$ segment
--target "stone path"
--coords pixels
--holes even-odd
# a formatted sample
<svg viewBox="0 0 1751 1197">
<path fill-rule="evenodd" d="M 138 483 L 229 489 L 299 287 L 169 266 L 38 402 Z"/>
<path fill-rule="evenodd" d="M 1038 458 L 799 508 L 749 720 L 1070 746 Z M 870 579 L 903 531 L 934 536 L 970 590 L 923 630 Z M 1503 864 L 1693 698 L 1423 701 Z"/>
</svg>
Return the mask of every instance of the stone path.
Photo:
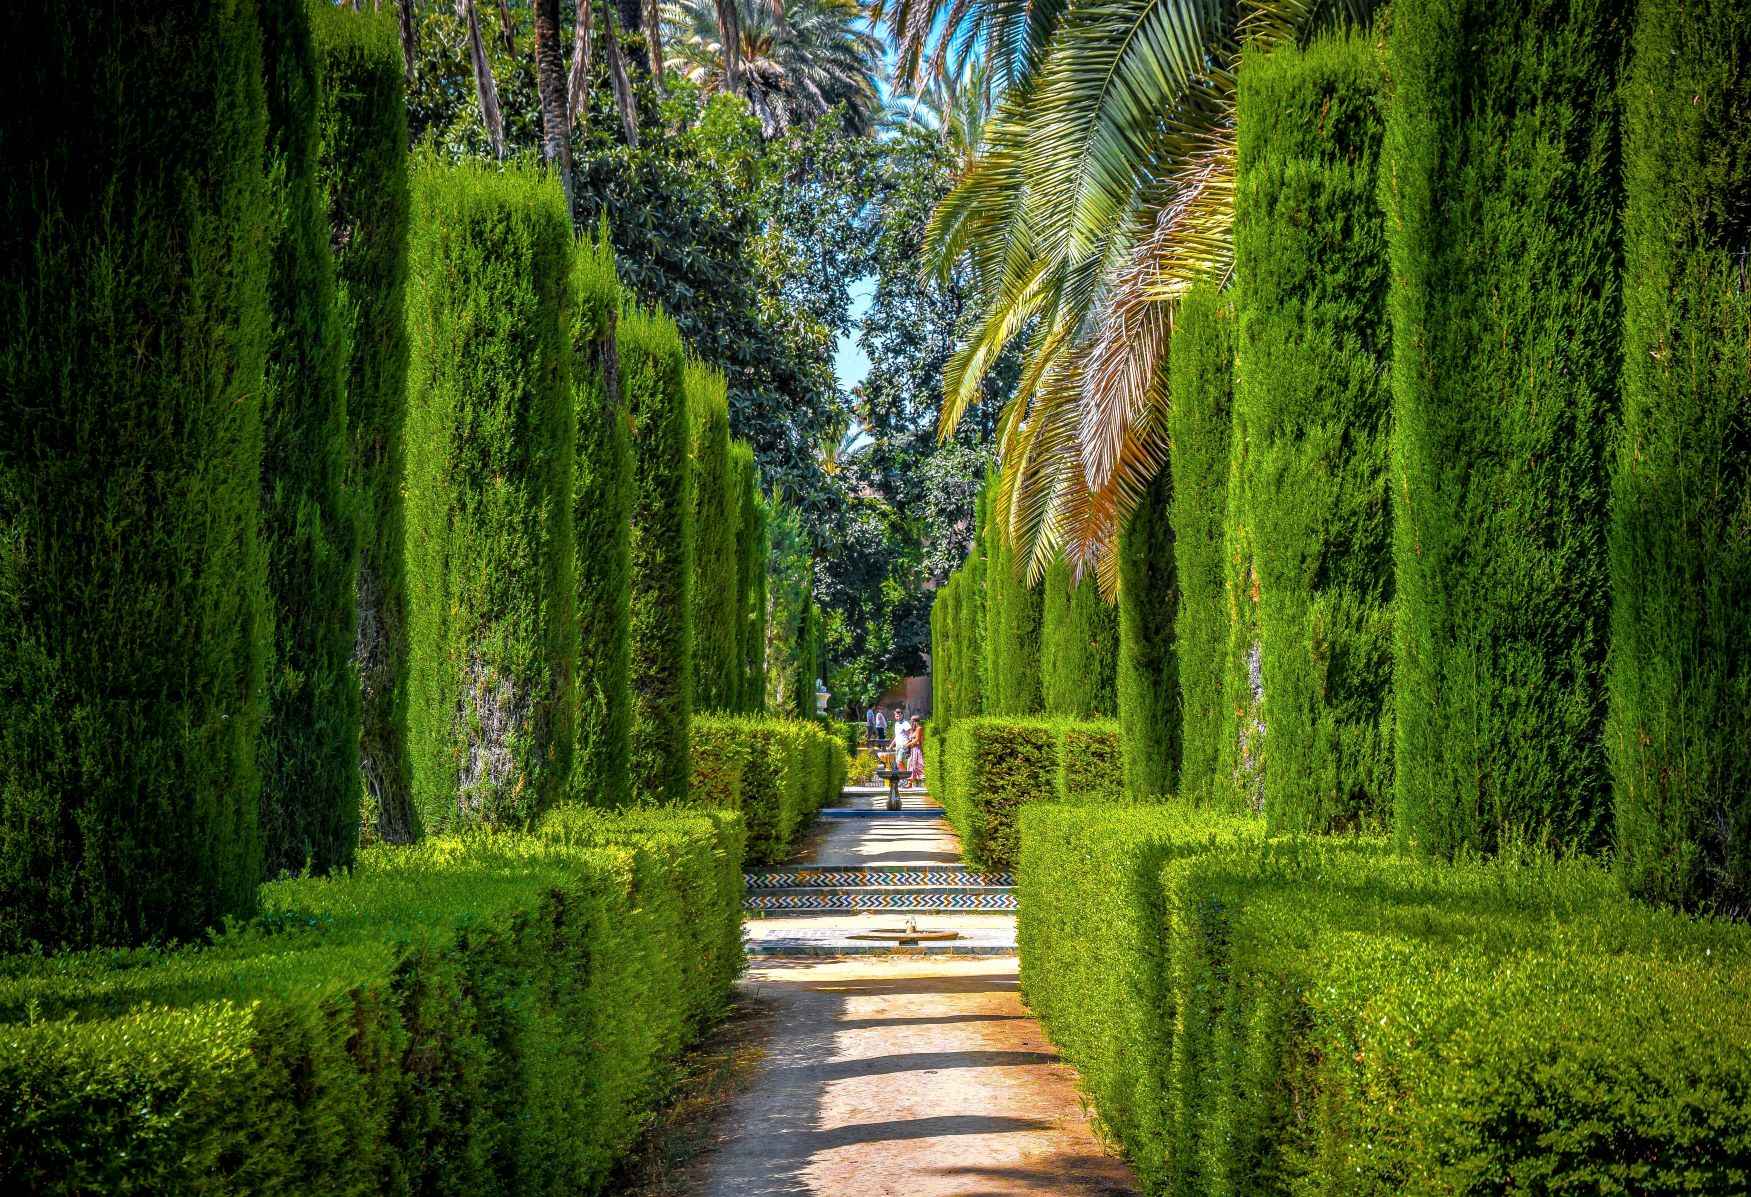
<svg viewBox="0 0 1751 1197">
<path fill-rule="evenodd" d="M 704 1197 L 1120 1197 L 1137 1193 L 1126 1165 L 1105 1153 L 1082 1113 L 1072 1070 L 1062 1064 L 1018 998 L 1015 957 L 991 959 L 871 957 L 832 961 L 769 960 L 754 966 L 744 983 L 745 993 L 773 1014 L 766 1054 L 751 1084 L 724 1111 L 694 1191 Z"/>
<path fill-rule="evenodd" d="M 962 955 L 869 955 L 827 959 L 853 930 L 904 923 L 904 914 L 850 914 L 749 919 L 750 940 L 787 955 L 756 955 L 742 984 L 743 997 L 769 1015 L 765 1054 L 755 1074 L 715 1122 L 714 1144 L 695 1169 L 693 1192 L 704 1197 L 1121 1197 L 1137 1193 L 1129 1168 L 1105 1152 L 1082 1110 L 1072 1070 L 1061 1061 L 1019 999 L 1013 914 L 917 914 L 917 926 L 960 930 Z M 923 814 L 877 817 L 822 817 L 813 829 L 798 866 L 947 866 L 960 862 L 958 843 L 945 820 Z M 847 806 L 864 807 L 865 795 L 848 793 Z"/>
</svg>

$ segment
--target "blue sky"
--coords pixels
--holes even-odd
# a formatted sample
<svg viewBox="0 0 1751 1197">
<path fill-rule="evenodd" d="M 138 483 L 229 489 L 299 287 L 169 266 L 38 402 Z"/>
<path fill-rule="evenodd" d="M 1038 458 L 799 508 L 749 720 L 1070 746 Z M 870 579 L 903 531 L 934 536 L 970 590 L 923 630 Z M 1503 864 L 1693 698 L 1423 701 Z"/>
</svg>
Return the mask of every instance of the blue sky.
<svg viewBox="0 0 1751 1197">
<path fill-rule="evenodd" d="M 854 328 L 840 337 L 835 356 L 835 371 L 840 387 L 848 392 L 860 383 L 868 373 L 870 361 L 856 342 L 861 322 L 869 307 L 875 286 L 874 276 L 867 276 L 852 283 L 849 288 L 851 300 L 850 313 Z"/>
</svg>

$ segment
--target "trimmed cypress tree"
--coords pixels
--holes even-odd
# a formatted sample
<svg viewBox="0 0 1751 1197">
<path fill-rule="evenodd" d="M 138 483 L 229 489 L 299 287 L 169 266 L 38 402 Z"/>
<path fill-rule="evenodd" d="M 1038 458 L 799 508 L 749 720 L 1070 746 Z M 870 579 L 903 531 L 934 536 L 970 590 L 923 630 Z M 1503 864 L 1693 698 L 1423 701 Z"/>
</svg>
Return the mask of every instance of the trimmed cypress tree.
<svg viewBox="0 0 1751 1197">
<path fill-rule="evenodd" d="M 985 621 L 985 561 L 979 534 L 982 529 L 982 513 L 975 511 L 975 533 L 966 559 L 958 572 L 965 579 L 958 597 L 955 637 L 959 692 L 956 714 L 970 716 L 980 715 L 984 709 L 983 673 Z"/>
<path fill-rule="evenodd" d="M 1698 4 L 1643 0 L 1638 4 L 1625 112 L 1624 416 L 1615 465 L 1610 553 L 1614 597 L 1607 742 L 1614 783 L 1619 871 L 1633 894 L 1659 901 L 1745 911 L 1751 900 L 1751 547 L 1751 435 L 1747 433 L 1747 379 L 1751 377 L 1751 301 L 1744 256 L 1751 233 L 1751 2 L 1719 0 Z"/>
<path fill-rule="evenodd" d="M 1578 851 L 1604 846 L 1610 797 L 1603 748 L 1603 680 L 1608 613 L 1606 440 L 1614 418 L 1620 361 L 1618 90 L 1627 5 L 1620 0 L 1536 0 L 1516 7 L 1477 0 L 1402 0 L 1394 6 L 1391 73 L 1395 89 L 1380 176 L 1387 213 L 1392 277 L 1394 428 L 1392 489 L 1397 570 L 1395 818 L 1399 838 L 1437 856 L 1519 839 Z"/>
<path fill-rule="evenodd" d="M 763 714 L 766 710 L 766 636 L 768 565 L 772 552 L 768 525 L 769 509 L 758 488 L 758 469 L 752 462 L 752 448 L 748 449 L 750 464 L 744 497 L 741 527 L 749 580 L 745 590 L 747 606 L 744 615 L 746 625 L 742 641 L 744 669 L 743 710 Z"/>
<path fill-rule="evenodd" d="M 686 801 L 690 775 L 690 729 L 693 704 L 693 640 L 691 595 L 694 545 L 692 477 L 689 460 L 690 419 L 684 383 L 685 356 L 678 330 L 666 316 L 632 307 L 623 312 L 619 327 L 620 367 L 632 420 L 634 469 L 631 550 L 630 650 L 633 709 L 630 761 L 632 797 L 637 803 L 654 804 Z"/>
<path fill-rule="evenodd" d="M 1176 631 L 1180 605 L 1173 512 L 1173 475 L 1166 467 L 1160 471 L 1124 524 L 1119 540 L 1117 707 L 1121 724 L 1127 792 L 1138 801 L 1169 797 L 1178 791 L 1182 732 L 1181 696 Z"/>
<path fill-rule="evenodd" d="M 416 171 L 408 317 L 412 350 L 407 428 L 408 542 L 412 648 L 410 721 L 416 808 L 427 831 L 470 825 L 525 827 L 566 794 L 571 782 L 577 630 L 574 609 L 573 461 L 575 432 L 571 371 L 573 240 L 558 184 L 529 170 L 426 162 Z"/>
<path fill-rule="evenodd" d="M 318 874 L 352 865 L 360 830 L 360 686 L 353 664 L 359 543 L 354 498 L 347 485 L 346 345 L 337 300 L 327 212 L 318 173 L 318 116 L 322 88 L 305 0 L 260 0 L 267 107 L 269 167 L 277 183 L 276 218 L 271 227 L 270 344 L 267 360 L 261 522 L 274 627 L 261 762 L 260 821 L 267 875 L 309 867 Z"/>
<path fill-rule="evenodd" d="M 1382 824 L 1391 806 L 1393 570 L 1387 488 L 1390 411 L 1385 230 L 1377 199 L 1377 169 L 1383 129 L 1381 66 L 1371 41 L 1354 36 L 1245 56 L 1239 82 L 1235 257 L 1240 337 L 1235 402 L 1249 426 L 1254 452 L 1246 479 L 1261 589 L 1268 596 L 1259 613 L 1267 724 L 1264 812 L 1274 830 L 1311 833 Z"/>
<path fill-rule="evenodd" d="M 724 376 L 718 371 L 690 362 L 684 378 L 689 397 L 694 478 L 693 521 L 696 539 L 693 589 L 695 685 L 695 706 L 701 710 L 732 710 L 736 704 L 737 672 L 740 665 L 737 636 L 737 540 L 739 533 L 740 503 L 732 500 L 728 400 Z"/>
<path fill-rule="evenodd" d="M 820 615 L 812 593 L 805 592 L 799 613 L 796 640 L 795 676 L 793 686 L 794 707 L 791 713 L 802 719 L 812 718 L 815 712 L 816 681 L 821 671 L 821 663 L 818 653 L 820 637 Z"/>
<path fill-rule="evenodd" d="M 1178 660 L 1182 736 L 1178 796 L 1197 803 L 1231 804 L 1235 793 L 1222 767 L 1231 718 L 1224 700 L 1224 681 L 1230 636 L 1225 535 L 1228 481 L 1232 452 L 1232 396 L 1235 329 L 1232 309 L 1213 288 L 1192 289 L 1179 304 L 1169 358 L 1169 436 L 1171 445 L 1173 545 L 1179 594 L 1173 644 Z"/>
<path fill-rule="evenodd" d="M 631 800 L 628 761 L 631 725 L 629 622 L 630 523 L 633 467 L 629 421 L 619 373 L 616 328 L 622 293 L 605 229 L 599 236 L 579 239 L 575 256 L 573 344 L 573 389 L 576 424 L 572 512 L 576 545 L 576 614 L 578 629 L 575 741 L 570 792 L 571 800 L 585 805 L 619 807 Z"/>
<path fill-rule="evenodd" d="M 361 698 L 359 763 L 363 778 L 365 830 L 400 843 L 415 838 L 419 830 L 411 801 L 412 767 L 407 737 L 409 651 L 404 480 L 408 353 L 405 308 L 410 206 L 403 65 L 395 22 L 389 13 L 355 12 L 322 0 L 309 0 L 323 86 L 319 112 L 320 174 L 327 202 L 340 309 L 350 351 L 347 370 L 348 479 L 361 541 L 357 578 L 357 623 L 353 651 Z"/>
<path fill-rule="evenodd" d="M 1112 718 L 1117 712 L 1116 676 L 1118 648 L 1117 612 L 1104 600 L 1092 572 L 1073 583 L 1071 565 L 1060 555 L 1048 569 L 1044 581 L 1040 663 L 1043 706 L 1046 714 L 1076 719 Z"/>
<path fill-rule="evenodd" d="M 751 447 L 742 441 L 730 441 L 728 457 L 729 478 L 727 494 L 736 531 L 734 550 L 735 570 L 732 603 L 732 660 L 729 667 L 729 709 L 737 712 L 749 710 L 749 673 L 747 663 L 747 639 L 751 633 L 750 619 L 753 573 L 756 564 L 753 555 L 758 529 L 750 520 L 748 489 L 753 482 L 755 465 Z"/>
<path fill-rule="evenodd" d="M 1043 597 L 1040 587 L 1028 587 L 1005 536 L 1001 514 L 995 510 L 996 475 L 987 482 L 986 519 L 983 546 L 986 635 L 983 673 L 985 713 L 996 715 L 1036 715 L 1042 711 L 1040 652 Z"/>
<path fill-rule="evenodd" d="M 265 110 L 256 5 L 167 0 L 150 5 L 27 4 L 10 12 L 6 30 L 16 58 L 0 80 L 6 123 L 0 146 L 0 384 L 0 697 L 0 950 L 193 937 L 225 916 L 252 912 L 261 875 L 258 754 L 270 629 L 258 526 L 267 317 Z"/>
<path fill-rule="evenodd" d="M 1223 548 L 1227 641 L 1221 674 L 1223 723 L 1218 762 L 1220 804 L 1258 812 L 1263 811 L 1266 725 L 1264 719 L 1265 679 L 1263 673 L 1261 606 L 1264 599 L 1256 562 L 1256 544 L 1246 483 L 1253 453 L 1249 422 L 1237 404 L 1233 408 L 1224 514 Z"/>
</svg>

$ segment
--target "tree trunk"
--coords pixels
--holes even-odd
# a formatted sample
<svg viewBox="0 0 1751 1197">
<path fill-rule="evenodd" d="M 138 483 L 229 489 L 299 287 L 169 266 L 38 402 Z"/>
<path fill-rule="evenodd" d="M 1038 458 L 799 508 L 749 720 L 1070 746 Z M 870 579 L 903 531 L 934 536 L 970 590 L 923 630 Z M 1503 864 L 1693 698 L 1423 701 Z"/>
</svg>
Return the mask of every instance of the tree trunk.
<svg viewBox="0 0 1751 1197">
<path fill-rule="evenodd" d="M 566 202 L 568 218 L 573 214 L 573 190 L 568 93 L 558 22 L 558 0 L 532 0 L 537 81 L 543 128 L 543 157 L 549 167 L 558 173 Z"/>
<path fill-rule="evenodd" d="M 503 123 L 496 87 L 481 35 L 477 11 L 474 0 L 457 0 L 460 14 L 466 22 L 470 54 L 483 120 L 495 158 L 502 161 L 506 156 Z"/>
<path fill-rule="evenodd" d="M 568 128 L 575 125 L 583 113 L 586 100 L 592 59 L 591 50 L 593 3 L 589 0 L 577 0 L 572 58 L 568 86 Z"/>
<path fill-rule="evenodd" d="M 716 0 L 715 5 L 718 31 L 722 48 L 726 87 L 730 92 L 740 94 L 740 40 L 738 0 Z"/>
<path fill-rule="evenodd" d="M 645 0 L 644 27 L 650 71 L 653 78 L 660 84 L 664 77 L 664 59 L 660 28 L 659 0 Z"/>
<path fill-rule="evenodd" d="M 508 0 L 498 0 L 498 9 L 501 41 L 507 55 L 512 57 L 516 55 L 515 36 L 515 26 L 509 6 Z"/>
<path fill-rule="evenodd" d="M 411 83 L 415 80 L 418 44 L 417 35 L 417 25 L 414 9 L 415 0 L 396 0 L 399 19 L 401 45 L 404 59 L 406 80 Z"/>
<path fill-rule="evenodd" d="M 620 112 L 628 146 L 635 149 L 638 144 L 637 112 L 635 99 L 621 46 L 612 8 L 606 8 L 604 12 L 603 47 L 618 108 Z"/>
<path fill-rule="evenodd" d="M 630 35 L 643 34 L 645 30 L 644 13 L 644 0 L 612 0 L 618 16 L 620 28 Z M 634 68 L 643 72 L 648 72 L 648 62 L 645 57 L 634 56 L 632 60 Z"/>
</svg>

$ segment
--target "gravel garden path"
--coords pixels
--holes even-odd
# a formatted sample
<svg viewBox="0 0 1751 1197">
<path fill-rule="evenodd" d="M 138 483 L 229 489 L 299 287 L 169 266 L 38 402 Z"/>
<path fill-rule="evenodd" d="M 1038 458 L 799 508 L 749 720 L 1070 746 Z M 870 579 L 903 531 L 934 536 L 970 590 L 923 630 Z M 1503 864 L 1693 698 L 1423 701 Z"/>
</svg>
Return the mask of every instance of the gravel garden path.
<svg viewBox="0 0 1751 1197">
<path fill-rule="evenodd" d="M 1084 1114 L 1071 1068 L 1062 1062 L 1020 1000 L 1014 953 L 991 955 L 755 956 L 741 986 L 743 999 L 760 1010 L 768 1029 L 763 1057 L 749 1082 L 715 1121 L 712 1143 L 698 1163 L 693 1191 L 701 1197 L 1044 1197 L 1119 1197 L 1137 1192 L 1128 1167 L 1105 1151 Z M 913 816 L 905 822 L 877 819 L 823 819 L 799 865 L 825 869 L 862 861 L 945 864 L 959 855 L 947 823 Z M 844 924 L 848 918 L 896 923 L 909 916 L 837 915 L 760 919 L 753 925 Z M 918 926 L 964 926 L 970 920 L 1004 924 L 1013 944 L 1013 915 L 919 915 Z"/>
</svg>

